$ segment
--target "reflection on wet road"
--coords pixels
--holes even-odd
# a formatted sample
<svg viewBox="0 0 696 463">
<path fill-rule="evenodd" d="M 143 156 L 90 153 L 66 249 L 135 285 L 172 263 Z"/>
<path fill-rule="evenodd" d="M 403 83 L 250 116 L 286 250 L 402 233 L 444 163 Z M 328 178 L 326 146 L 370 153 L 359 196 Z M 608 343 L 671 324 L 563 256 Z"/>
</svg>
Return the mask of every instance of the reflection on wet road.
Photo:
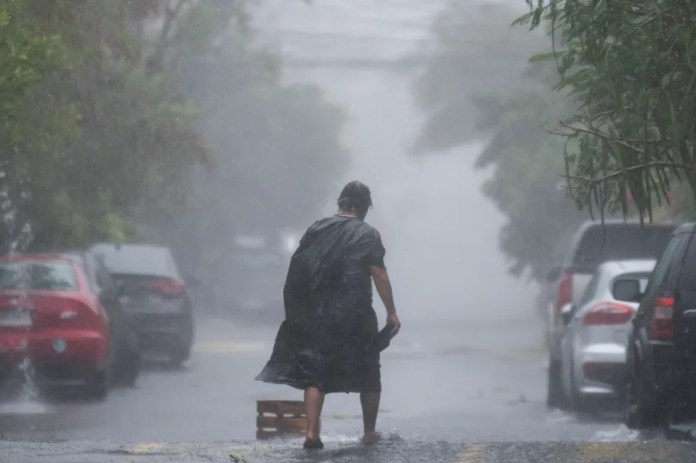
<svg viewBox="0 0 696 463">
<path fill-rule="evenodd" d="M 308 463 L 331 462 L 353 463 L 366 462 L 394 463 L 399 462 L 486 463 L 506 462 L 527 463 L 547 462 L 552 463 L 578 462 L 583 463 L 618 463 L 687 462 L 696 459 L 696 446 L 687 443 L 661 442 L 642 443 L 634 442 L 622 443 L 532 442 L 488 443 L 448 443 L 443 441 L 432 443 L 405 440 L 398 437 L 392 437 L 374 446 L 363 446 L 355 440 L 345 440 L 327 443 L 326 449 L 320 452 L 307 452 L 299 449 L 296 442 L 277 441 L 269 443 L 240 444 L 218 443 L 90 443 L 83 442 L 67 443 L 22 443 L 12 442 L 3 444 L 3 461 L 31 461 L 36 463 L 53 462 L 90 463 L 113 462 L 143 463 L 150 462 L 195 462 L 199 461 L 245 463 Z"/>
<path fill-rule="evenodd" d="M 535 446 L 521 441 L 563 441 L 542 446 L 553 456 L 557 451 L 587 456 L 631 452 L 640 447 L 616 443 L 600 446 L 585 443 L 567 444 L 571 441 L 634 441 L 638 437 L 620 425 L 617 413 L 580 417 L 544 408 L 545 367 L 538 328 L 534 321 L 426 323 L 407 319 L 406 329 L 382 358 L 384 394 L 379 426 L 389 437 L 379 446 L 385 457 L 374 461 L 430 461 L 396 458 L 400 453 L 439 452 L 443 461 L 503 461 L 493 457 L 515 449 L 524 460 L 525 451 L 533 455 Z M 301 393 L 285 387 L 258 383 L 252 380 L 271 350 L 275 327 L 242 326 L 229 320 L 200 320 L 195 354 L 183 369 L 170 369 L 153 362 L 134 388 L 114 391 L 104 403 L 77 402 L 17 403 L 0 405 L 0 431 L 4 437 L 3 450 L 21 458 L 33 454 L 33 461 L 183 461 L 205 459 L 228 462 L 231 455 L 251 461 L 305 461 L 298 439 L 255 443 L 255 400 L 260 399 L 300 399 Z M 357 444 L 362 422 L 356 395 L 330 395 L 327 401 L 322 425 L 328 449 L 318 461 L 363 461 L 372 451 Z M 462 443 L 512 441 L 520 444 L 466 446 Z M 670 452 L 691 451 L 692 446 L 669 443 Z M 48 460 L 58 451 L 72 458 Z M 666 447 L 655 444 L 648 447 L 664 454 Z M 422 444 L 444 441 L 461 444 Z M 586 461 L 613 461 L 591 458 Z M 48 441 L 64 443 L 35 443 Z"/>
</svg>

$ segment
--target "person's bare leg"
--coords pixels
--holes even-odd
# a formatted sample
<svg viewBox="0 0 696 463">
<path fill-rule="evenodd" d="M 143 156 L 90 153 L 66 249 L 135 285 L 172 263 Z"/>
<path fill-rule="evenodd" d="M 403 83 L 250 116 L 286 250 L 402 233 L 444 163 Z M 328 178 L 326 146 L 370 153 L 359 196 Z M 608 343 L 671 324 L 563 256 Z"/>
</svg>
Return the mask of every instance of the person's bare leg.
<svg viewBox="0 0 696 463">
<path fill-rule="evenodd" d="M 320 418 L 323 406 L 325 395 L 317 387 L 309 387 L 305 389 L 304 399 L 306 411 L 307 421 L 306 440 L 310 442 L 315 442 L 320 441 Z"/>
<path fill-rule="evenodd" d="M 381 394 L 378 392 L 370 392 L 368 393 L 361 393 L 360 397 L 361 401 L 364 427 L 364 433 L 362 441 L 367 444 L 372 444 L 377 442 L 381 437 L 376 431 L 376 424 Z"/>
</svg>

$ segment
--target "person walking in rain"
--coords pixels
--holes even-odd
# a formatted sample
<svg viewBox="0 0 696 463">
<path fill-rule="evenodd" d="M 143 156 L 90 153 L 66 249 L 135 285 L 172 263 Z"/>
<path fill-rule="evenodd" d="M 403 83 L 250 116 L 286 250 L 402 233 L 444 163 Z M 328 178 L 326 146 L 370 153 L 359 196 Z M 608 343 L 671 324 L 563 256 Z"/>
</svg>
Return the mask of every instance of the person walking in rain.
<svg viewBox="0 0 696 463">
<path fill-rule="evenodd" d="M 370 189 L 359 181 L 347 183 L 338 200 L 339 213 L 315 223 L 307 230 L 291 260 L 284 289 L 285 319 L 279 329 L 271 358 L 256 379 L 269 383 L 284 384 L 303 390 L 307 416 L 306 449 L 323 449 L 319 426 L 325 395 L 331 393 L 360 393 L 364 427 L 363 443 L 375 443 L 380 437 L 375 429 L 381 393 L 380 352 L 399 331 L 401 325 L 397 315 L 390 282 L 384 263 L 385 250 L 378 231 L 363 221 L 372 204 Z M 387 326 L 379 332 L 376 314 L 372 306 L 372 280 L 387 311 Z"/>
</svg>

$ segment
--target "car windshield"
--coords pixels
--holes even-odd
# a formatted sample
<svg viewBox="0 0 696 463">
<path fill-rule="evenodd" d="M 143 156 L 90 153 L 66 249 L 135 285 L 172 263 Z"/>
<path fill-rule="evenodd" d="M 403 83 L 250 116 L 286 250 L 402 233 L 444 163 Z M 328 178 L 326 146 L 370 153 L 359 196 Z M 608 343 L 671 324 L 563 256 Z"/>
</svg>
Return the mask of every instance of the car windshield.
<svg viewBox="0 0 696 463">
<path fill-rule="evenodd" d="M 77 279 L 74 270 L 70 264 L 58 262 L 13 262 L 11 263 L 0 263 L 0 290 L 4 291 L 11 290 L 35 290 L 58 291 L 76 291 L 78 287 Z"/>
<path fill-rule="evenodd" d="M 607 225 L 603 227 L 599 225 L 589 228 L 582 236 L 573 258 L 573 265 L 588 265 L 595 266 L 606 261 L 653 258 L 659 257 L 664 250 L 671 236 L 673 229 L 669 227 L 648 227 L 642 228 L 638 225 L 620 225 Z"/>
<path fill-rule="evenodd" d="M 176 271 L 170 256 L 167 250 L 163 248 L 151 246 L 139 246 L 125 245 L 121 246 L 97 245 L 93 250 L 97 259 L 101 260 L 111 274 L 117 274 L 144 275 L 157 276 L 177 277 Z"/>
</svg>

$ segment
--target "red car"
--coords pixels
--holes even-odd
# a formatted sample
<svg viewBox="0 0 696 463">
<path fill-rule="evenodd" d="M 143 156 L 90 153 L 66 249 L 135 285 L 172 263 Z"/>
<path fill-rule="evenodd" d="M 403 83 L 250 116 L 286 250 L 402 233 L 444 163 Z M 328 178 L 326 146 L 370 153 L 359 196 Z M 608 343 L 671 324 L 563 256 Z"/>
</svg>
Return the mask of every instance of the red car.
<svg viewBox="0 0 696 463">
<path fill-rule="evenodd" d="M 107 315 L 98 298 L 90 289 L 86 276 L 79 265 L 70 259 L 47 255 L 14 255 L 0 257 L 0 376 L 13 377 L 29 360 L 30 370 L 39 387 L 56 386 L 79 387 L 83 389 L 83 396 L 100 399 L 106 396 L 110 343 Z"/>
</svg>

